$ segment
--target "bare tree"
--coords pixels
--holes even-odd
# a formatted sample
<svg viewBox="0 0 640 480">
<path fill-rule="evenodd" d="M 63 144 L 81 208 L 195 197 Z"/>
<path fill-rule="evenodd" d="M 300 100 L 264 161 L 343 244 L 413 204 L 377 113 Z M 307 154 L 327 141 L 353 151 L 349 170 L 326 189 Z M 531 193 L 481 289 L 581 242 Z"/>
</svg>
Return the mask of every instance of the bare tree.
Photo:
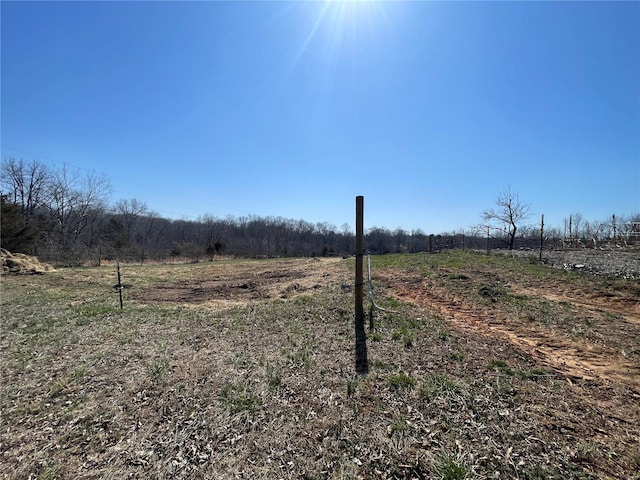
<svg viewBox="0 0 640 480">
<path fill-rule="evenodd" d="M 150 246 L 158 250 L 161 239 L 164 233 L 171 223 L 168 220 L 161 218 L 159 214 L 150 210 L 141 220 L 141 224 L 139 228 L 139 232 L 136 236 L 136 242 L 141 246 L 140 259 L 141 263 L 144 262 L 146 253 Z"/>
<path fill-rule="evenodd" d="M 27 162 L 21 159 L 17 160 L 10 158 L 2 163 L 2 167 L 1 182 L 3 191 L 12 201 L 20 206 L 22 215 L 25 221 L 29 221 L 30 218 L 34 216 L 37 209 L 43 205 L 47 192 L 47 185 L 51 174 L 49 170 L 45 165 L 34 160 Z"/>
<path fill-rule="evenodd" d="M 520 201 L 518 194 L 512 190 L 510 185 L 504 191 L 500 193 L 496 201 L 497 208 L 483 211 L 483 219 L 488 227 L 500 232 L 506 236 L 509 250 L 513 250 L 517 231 L 522 221 L 528 218 L 531 213 L 531 205 Z"/>
<path fill-rule="evenodd" d="M 104 205 L 110 189 L 110 182 L 106 177 L 91 173 L 84 176 L 77 172 L 71 172 L 64 166 L 61 170 L 52 175 L 49 188 L 50 193 L 49 206 L 50 213 L 56 224 L 55 232 L 58 236 L 59 246 L 65 251 L 73 247 L 89 225 L 104 212 Z"/>
<path fill-rule="evenodd" d="M 124 229 L 124 232 L 127 242 L 131 241 L 134 234 L 134 230 L 140 218 L 148 214 L 148 206 L 143 202 L 134 198 L 132 199 L 124 199 L 117 202 L 114 208 L 114 212 L 121 217 Z"/>
</svg>

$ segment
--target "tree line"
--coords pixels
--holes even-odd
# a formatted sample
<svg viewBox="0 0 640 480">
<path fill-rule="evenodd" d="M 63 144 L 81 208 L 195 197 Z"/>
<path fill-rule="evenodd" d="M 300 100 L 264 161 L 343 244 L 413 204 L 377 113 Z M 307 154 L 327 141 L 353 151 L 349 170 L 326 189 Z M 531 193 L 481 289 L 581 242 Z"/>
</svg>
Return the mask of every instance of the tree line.
<svg viewBox="0 0 640 480">
<path fill-rule="evenodd" d="M 338 227 L 325 222 L 319 223 L 275 217 L 244 216 L 220 218 L 206 214 L 194 221 L 166 219 L 154 212 L 142 201 L 135 199 L 122 199 L 110 204 L 111 185 L 109 179 L 102 175 L 63 168 L 54 169 L 38 161 L 7 159 L 2 162 L 0 175 L 1 229 L 1 246 L 7 250 L 38 256 L 41 260 L 59 265 L 99 264 L 104 260 L 114 260 L 142 262 L 172 259 L 192 261 L 211 260 L 217 256 L 260 257 L 346 256 L 353 254 L 355 246 L 354 235 L 348 223 Z M 406 252 L 435 252 L 453 248 L 535 248 L 539 238 L 539 227 L 519 224 L 525 219 L 517 214 L 511 223 L 495 225 L 486 235 L 484 226 L 464 231 L 434 235 L 418 230 L 406 231 L 400 228 L 393 231 L 374 226 L 366 231 L 366 249 L 375 254 Z M 572 214 L 570 238 L 580 238 L 581 232 L 590 236 L 596 230 L 602 239 L 607 236 L 624 235 L 628 219 L 614 219 L 613 230 L 610 222 L 585 222 L 579 214 Z M 545 234 L 549 245 L 558 245 L 568 236 L 559 229 L 550 229 Z M 485 216 L 487 220 L 504 219 L 501 213 L 506 204 L 498 202 L 499 209 Z"/>
</svg>

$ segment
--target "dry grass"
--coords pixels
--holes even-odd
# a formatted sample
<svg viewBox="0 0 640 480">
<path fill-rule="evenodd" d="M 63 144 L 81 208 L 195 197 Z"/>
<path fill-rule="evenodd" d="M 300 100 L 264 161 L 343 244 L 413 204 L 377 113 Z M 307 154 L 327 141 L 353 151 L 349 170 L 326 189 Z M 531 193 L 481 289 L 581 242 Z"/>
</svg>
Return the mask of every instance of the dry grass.
<svg viewBox="0 0 640 480">
<path fill-rule="evenodd" d="M 0 258 L 2 266 L 1 274 L 10 274 L 14 275 L 27 274 L 42 274 L 48 272 L 54 271 L 54 268 L 50 264 L 42 263 L 35 257 L 19 253 L 12 253 L 4 249 L 0 249 Z"/>
<path fill-rule="evenodd" d="M 352 294 L 341 286 L 352 282 L 351 261 L 288 260 L 123 268 L 125 308 L 120 311 L 114 288 L 114 268 L 70 268 L 38 277 L 4 277 L 2 281 L 2 326 L 0 342 L 3 380 L 1 391 L 0 475 L 5 479 L 102 478 L 314 478 L 522 478 L 631 478 L 640 466 L 640 455 L 631 442 L 639 439 L 639 425 L 622 425 L 594 410 L 582 398 L 585 391 L 607 391 L 613 396 L 622 394 L 620 388 L 602 383 L 569 382 L 560 372 L 546 368 L 512 342 L 491 336 L 467 335 L 433 309 L 394 299 L 389 289 L 378 300 L 395 313 L 379 316 L 376 334 L 369 337 L 370 374 L 354 375 Z"/>
</svg>

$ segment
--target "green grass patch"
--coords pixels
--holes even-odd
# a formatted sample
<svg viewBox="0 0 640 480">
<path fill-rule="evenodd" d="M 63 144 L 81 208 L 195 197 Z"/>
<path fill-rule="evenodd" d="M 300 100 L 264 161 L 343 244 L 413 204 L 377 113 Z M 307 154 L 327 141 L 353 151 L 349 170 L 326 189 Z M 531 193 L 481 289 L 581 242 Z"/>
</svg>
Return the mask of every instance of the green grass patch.
<svg viewBox="0 0 640 480">
<path fill-rule="evenodd" d="M 464 360 L 464 356 L 462 353 L 456 352 L 450 352 L 449 354 L 449 358 L 452 360 L 459 362 L 463 361 Z"/>
<path fill-rule="evenodd" d="M 413 389 L 416 383 L 416 380 L 410 376 L 404 373 L 400 373 L 387 377 L 387 386 L 393 391 L 402 391 L 406 390 Z"/>
<path fill-rule="evenodd" d="M 435 478 L 442 480 L 465 480 L 469 479 L 471 474 L 467 467 L 466 467 L 458 460 L 446 455 L 441 455 L 436 463 L 434 467 Z"/>
<path fill-rule="evenodd" d="M 441 373 L 432 373 L 425 377 L 419 389 L 419 394 L 420 398 L 426 401 L 430 401 L 441 395 L 449 393 L 461 393 L 462 389 L 458 384 L 445 374 Z"/>
<path fill-rule="evenodd" d="M 260 398 L 251 388 L 250 384 L 248 382 L 226 383 L 220 390 L 219 397 L 223 404 L 231 413 L 236 414 L 244 412 L 254 412 L 261 404 Z"/>
<path fill-rule="evenodd" d="M 508 365 L 506 361 L 499 359 L 492 359 L 486 366 L 487 370 L 493 370 L 510 376 L 514 374 L 513 369 Z"/>
<path fill-rule="evenodd" d="M 273 367 L 268 367 L 266 375 L 267 379 L 267 383 L 269 390 L 273 391 L 278 389 L 282 384 L 282 376 L 281 372 Z"/>
</svg>

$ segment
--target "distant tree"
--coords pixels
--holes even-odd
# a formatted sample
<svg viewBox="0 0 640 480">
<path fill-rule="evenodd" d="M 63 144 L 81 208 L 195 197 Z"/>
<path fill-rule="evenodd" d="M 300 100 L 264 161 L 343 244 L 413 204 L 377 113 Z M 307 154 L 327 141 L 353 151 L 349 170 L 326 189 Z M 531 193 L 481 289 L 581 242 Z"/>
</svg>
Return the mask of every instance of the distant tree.
<svg viewBox="0 0 640 480">
<path fill-rule="evenodd" d="M 428 251 L 428 236 L 420 229 L 412 230 L 410 239 L 411 243 L 410 248 L 410 252 L 412 253 L 424 251 Z"/>
<path fill-rule="evenodd" d="M 521 222 L 529 217 L 531 213 L 531 206 L 521 201 L 517 193 L 512 190 L 510 185 L 504 191 L 500 193 L 496 201 L 497 208 L 485 210 L 482 216 L 487 226 L 502 233 L 506 237 L 509 250 L 513 250 L 517 232 Z"/>
<path fill-rule="evenodd" d="M 78 262 L 82 260 L 76 250 L 86 233 L 91 231 L 91 226 L 104 215 L 107 196 L 110 190 L 110 181 L 104 176 L 90 173 L 86 175 L 70 171 L 65 166 L 59 171 L 55 172 L 50 179 L 49 186 L 48 207 L 50 216 L 55 222 L 55 228 L 50 232 L 50 236 L 57 246 L 57 261 L 64 257 L 66 261 Z"/>
<path fill-rule="evenodd" d="M 5 249 L 15 253 L 33 253 L 33 249 L 36 239 L 37 233 L 32 224 L 24 220 L 20 205 L 14 202 L 10 201 L 8 195 L 0 195 L 0 246 Z"/>
<path fill-rule="evenodd" d="M 140 246 L 140 262 L 144 263 L 147 253 L 149 253 L 162 256 L 162 241 L 165 231 L 170 228 L 171 222 L 167 219 L 161 218 L 157 212 L 149 211 L 140 219 L 135 238 L 136 243 Z"/>
<path fill-rule="evenodd" d="M 118 256 L 121 254 L 128 245 L 128 240 L 125 234 L 125 228 L 123 222 L 122 222 L 116 218 L 110 218 L 108 222 L 105 223 L 102 230 L 103 239 L 107 241 L 110 246 L 117 252 Z"/>
<path fill-rule="evenodd" d="M 141 217 L 148 214 L 148 210 L 147 205 L 143 202 L 134 198 L 132 199 L 124 199 L 117 202 L 114 207 L 114 212 L 121 218 L 124 230 L 124 234 L 127 242 L 131 241 L 134 235 L 137 224 Z"/>
<path fill-rule="evenodd" d="M 11 201 L 19 206 L 23 217 L 27 222 L 36 214 L 37 210 L 44 204 L 48 191 L 49 181 L 51 177 L 51 173 L 46 166 L 34 160 L 30 162 L 26 162 L 22 159 L 18 160 L 11 158 L 2 163 L 1 173 L 0 177 L 1 181 L 1 188 L 8 198 L 6 200 Z"/>
<path fill-rule="evenodd" d="M 612 215 L 611 220 L 609 221 L 612 240 L 623 240 L 627 239 L 635 241 L 640 233 L 638 225 L 640 222 L 640 214 L 636 213 L 632 213 L 631 215 L 625 216 Z"/>
<path fill-rule="evenodd" d="M 393 234 L 387 229 L 380 227 L 375 227 L 375 226 L 367 230 L 365 241 L 365 248 L 375 254 L 385 254 L 391 252 L 394 245 L 394 241 Z"/>
<path fill-rule="evenodd" d="M 213 244 L 209 244 L 206 249 L 205 252 L 207 256 L 208 256 L 210 261 L 213 261 L 215 256 L 216 252 L 215 246 Z"/>
<path fill-rule="evenodd" d="M 399 227 L 393 232 L 393 252 L 398 253 L 406 252 L 408 249 L 409 238 L 409 234 L 404 230 Z"/>
<path fill-rule="evenodd" d="M 225 221 L 221 219 L 218 219 L 214 216 L 210 214 L 203 214 L 198 220 L 202 227 L 202 237 L 201 239 L 206 245 L 214 247 L 216 240 L 222 236 L 227 227 Z M 211 253 L 215 255 L 215 250 Z"/>
<path fill-rule="evenodd" d="M 35 160 L 27 162 L 10 158 L 3 161 L 0 170 L 0 188 L 2 192 L 3 212 L 2 230 L 3 244 L 10 245 L 13 251 L 36 255 L 38 254 L 39 241 L 42 237 L 42 233 L 50 227 L 45 206 L 45 201 L 48 195 L 48 184 L 51 174 L 48 168 Z"/>
</svg>

